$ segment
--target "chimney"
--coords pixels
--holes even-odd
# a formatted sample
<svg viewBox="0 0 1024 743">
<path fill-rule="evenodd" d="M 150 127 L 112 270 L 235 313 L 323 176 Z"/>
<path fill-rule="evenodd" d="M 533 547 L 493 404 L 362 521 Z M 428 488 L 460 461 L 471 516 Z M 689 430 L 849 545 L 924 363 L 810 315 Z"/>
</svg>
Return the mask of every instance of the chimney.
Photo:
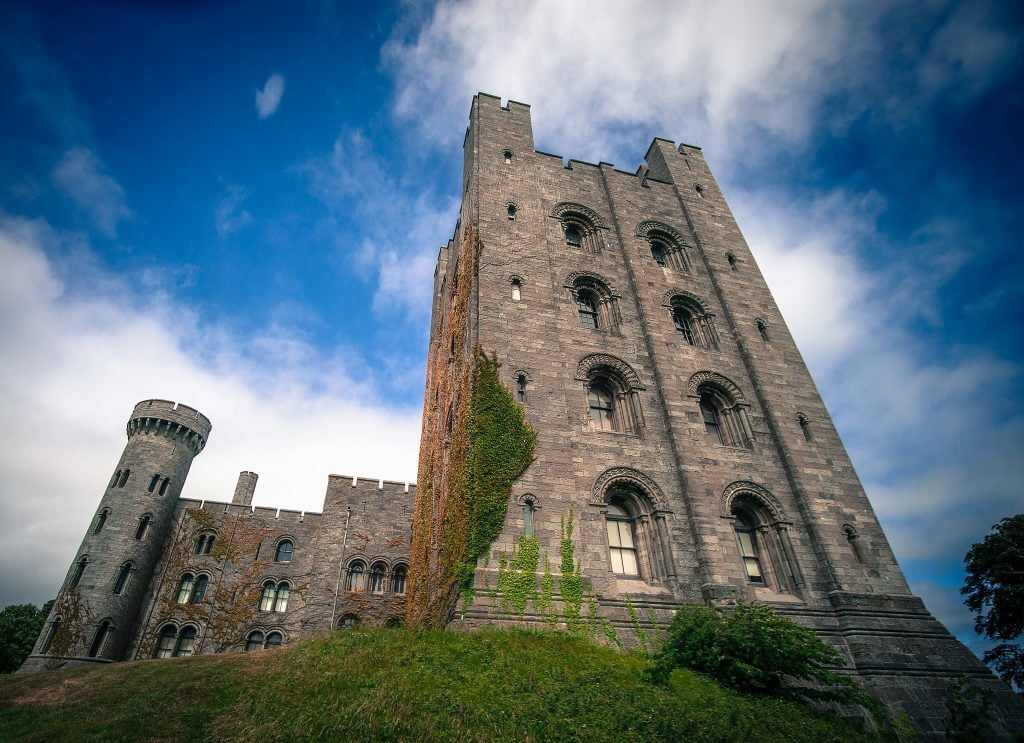
<svg viewBox="0 0 1024 743">
<path fill-rule="evenodd" d="M 255 472 L 242 471 L 239 476 L 232 500 L 232 504 L 247 505 L 251 505 L 258 477 Z"/>
</svg>

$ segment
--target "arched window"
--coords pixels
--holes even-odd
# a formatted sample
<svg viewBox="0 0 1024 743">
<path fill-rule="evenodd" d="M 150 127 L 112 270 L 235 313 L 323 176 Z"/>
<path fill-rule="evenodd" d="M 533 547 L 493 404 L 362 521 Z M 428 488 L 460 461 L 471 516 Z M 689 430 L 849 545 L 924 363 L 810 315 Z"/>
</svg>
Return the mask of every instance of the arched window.
<svg viewBox="0 0 1024 743">
<path fill-rule="evenodd" d="M 733 492 L 729 513 L 732 517 L 738 554 L 742 567 L 745 580 L 750 586 L 765 588 L 778 593 L 786 593 L 801 587 L 804 582 L 789 535 L 789 522 L 781 515 L 781 507 L 766 490 L 750 483 L 736 483 L 727 488 L 727 498 Z"/>
<path fill-rule="evenodd" d="M 108 487 L 112 489 L 116 486 L 121 476 L 122 470 L 116 470 L 110 482 Z"/>
<path fill-rule="evenodd" d="M 61 620 L 61 616 L 56 616 L 50 623 L 45 637 L 40 648 L 40 652 L 45 653 L 49 651 L 56 636 L 60 628 Z"/>
<path fill-rule="evenodd" d="M 595 254 L 600 253 L 602 248 L 599 230 L 603 228 L 599 215 L 592 209 L 582 204 L 567 202 L 563 202 L 556 205 L 553 209 L 551 215 L 560 221 L 566 243 L 569 248 Z"/>
<path fill-rule="evenodd" d="M 764 573 L 762 569 L 759 544 L 755 524 L 750 516 L 746 511 L 736 510 L 735 530 L 746 577 L 749 582 L 759 584 L 764 584 Z"/>
<path fill-rule="evenodd" d="M 140 519 L 135 534 L 135 539 L 140 540 L 144 539 L 149 529 L 151 522 L 151 516 L 148 514 L 144 514 Z"/>
<path fill-rule="evenodd" d="M 400 628 L 403 624 L 402 618 L 398 616 L 391 616 L 385 621 L 384 626 L 386 628 Z"/>
<path fill-rule="evenodd" d="M 345 588 L 347 591 L 360 592 L 365 589 L 365 563 L 357 560 L 350 564 L 347 575 Z"/>
<path fill-rule="evenodd" d="M 578 365 L 575 378 L 583 381 L 586 398 L 586 427 L 593 431 L 612 431 L 640 435 L 644 424 L 638 393 L 643 389 L 634 370 L 622 360 L 607 354 L 589 354 L 581 359 Z"/>
<path fill-rule="evenodd" d="M 507 214 L 509 220 L 513 220 L 516 218 L 517 210 L 517 205 L 510 203 L 507 207 Z"/>
<path fill-rule="evenodd" d="M 110 630 L 111 624 L 110 620 L 104 620 L 98 627 L 91 645 L 88 652 L 88 657 L 97 657 L 100 653 Z"/>
<path fill-rule="evenodd" d="M 685 308 L 677 306 L 673 310 L 672 315 L 676 333 L 682 338 L 684 342 L 691 346 L 696 344 L 692 318 L 690 314 Z"/>
<path fill-rule="evenodd" d="M 265 645 L 266 649 L 276 648 L 281 646 L 283 642 L 283 634 L 280 632 L 274 631 L 267 634 Z"/>
<path fill-rule="evenodd" d="M 260 607 L 260 611 L 273 611 L 276 597 L 276 584 L 273 580 L 264 582 L 261 596 Z"/>
<path fill-rule="evenodd" d="M 165 495 L 169 485 L 169 478 L 164 477 L 160 486 L 159 491 L 159 495 L 161 496 Z"/>
<path fill-rule="evenodd" d="M 360 622 L 359 618 L 353 614 L 345 614 L 340 619 L 338 625 L 339 629 L 346 629 L 356 627 Z"/>
<path fill-rule="evenodd" d="M 132 562 L 127 562 L 121 566 L 114 583 L 113 588 L 113 593 L 116 595 L 120 595 L 127 586 L 133 567 Z"/>
<path fill-rule="evenodd" d="M 610 502 L 607 507 L 606 521 L 609 544 L 612 571 L 617 574 L 629 577 L 640 577 L 635 535 L 634 519 L 626 510 L 621 502 Z"/>
<path fill-rule="evenodd" d="M 735 255 L 731 253 L 727 253 L 726 257 L 730 267 L 731 271 L 738 271 L 738 264 L 737 259 Z"/>
<path fill-rule="evenodd" d="M 97 514 L 96 521 L 93 532 L 93 534 L 97 534 L 101 532 L 110 513 L 110 508 L 104 508 Z"/>
<path fill-rule="evenodd" d="M 130 469 L 124 469 L 121 473 L 117 486 L 119 488 L 125 487 L 130 475 Z"/>
<path fill-rule="evenodd" d="M 535 503 L 531 500 L 528 499 L 523 501 L 523 518 L 524 528 L 523 532 L 525 536 L 534 536 L 534 521 Z"/>
<path fill-rule="evenodd" d="M 406 591 L 407 574 L 408 568 L 403 564 L 396 565 L 392 572 L 392 593 L 396 595 L 404 595 Z"/>
<path fill-rule="evenodd" d="M 511 149 L 505 149 L 503 153 L 504 160 L 505 164 L 512 164 L 513 152 Z"/>
<path fill-rule="evenodd" d="M 205 575 L 200 575 L 196 578 L 194 588 L 192 592 L 191 599 L 191 604 L 199 604 L 203 602 L 209 583 L 209 577 Z"/>
<path fill-rule="evenodd" d="M 670 527 L 665 523 L 666 513 L 654 507 L 654 503 L 664 497 L 656 484 L 649 477 L 638 471 L 625 467 L 615 467 L 601 475 L 595 485 L 595 498 L 605 504 L 603 511 L 607 544 L 609 569 L 619 580 L 641 580 L 652 585 L 670 583 L 675 573 L 670 547 L 664 540 L 670 532 Z"/>
<path fill-rule="evenodd" d="M 258 630 L 251 631 L 247 638 L 244 650 L 247 652 L 264 649 L 264 633 Z"/>
<path fill-rule="evenodd" d="M 577 296 L 577 304 L 581 327 L 595 329 L 600 329 L 598 314 L 598 300 L 595 294 L 592 290 L 587 289 L 578 291 Z"/>
<path fill-rule="evenodd" d="M 279 542 L 276 549 L 274 561 L 278 563 L 288 563 L 291 561 L 293 550 L 293 541 L 286 539 Z"/>
<path fill-rule="evenodd" d="M 193 552 L 198 555 L 201 554 L 210 554 L 215 541 L 216 535 L 210 532 L 203 532 L 197 536 Z"/>
<path fill-rule="evenodd" d="M 274 611 L 280 613 L 286 612 L 290 595 L 290 584 L 287 582 L 280 582 L 277 587 Z"/>
<path fill-rule="evenodd" d="M 76 564 L 74 571 L 68 584 L 68 588 L 72 589 L 77 588 L 83 576 L 89 561 L 88 556 L 83 556 Z"/>
<path fill-rule="evenodd" d="M 600 378 L 591 383 L 588 393 L 588 402 L 592 424 L 596 430 L 612 431 L 617 430 L 614 406 L 614 395 L 605 379 Z"/>
<path fill-rule="evenodd" d="M 177 629 L 172 625 L 167 625 L 161 629 L 154 654 L 155 658 L 163 658 L 172 657 L 175 653 L 175 648 L 177 637 Z"/>
<path fill-rule="evenodd" d="M 689 271 L 689 260 L 683 234 L 676 228 L 664 223 L 653 220 L 646 220 L 637 225 L 636 234 L 647 240 L 651 257 L 659 267 L 675 270 Z"/>
<path fill-rule="evenodd" d="M 521 280 L 517 279 L 513 279 L 511 282 L 511 296 L 512 300 L 517 302 L 521 300 L 521 292 L 522 284 Z"/>
<path fill-rule="evenodd" d="M 688 292 L 680 289 L 667 292 L 664 296 L 663 305 L 669 308 L 676 334 L 685 344 L 701 348 L 718 349 L 718 338 L 713 315 L 702 301 Z"/>
<path fill-rule="evenodd" d="M 526 374 L 520 373 L 516 378 L 516 398 L 519 403 L 524 404 L 527 398 L 527 384 L 528 382 Z"/>
<path fill-rule="evenodd" d="M 153 493 L 155 490 L 160 480 L 160 474 L 154 474 L 151 478 L 149 485 L 147 489 L 149 493 Z"/>
<path fill-rule="evenodd" d="M 386 566 L 381 563 L 377 563 L 372 566 L 369 576 L 369 592 L 373 594 L 381 594 L 385 593 L 386 582 L 385 578 L 386 574 Z"/>
<path fill-rule="evenodd" d="M 186 626 L 180 632 L 175 646 L 174 657 L 184 657 L 191 656 L 194 650 L 196 635 L 196 628 L 191 626 Z"/>
<path fill-rule="evenodd" d="M 182 576 L 179 586 L 177 594 L 176 602 L 180 604 L 186 604 L 190 602 L 192 597 L 195 585 L 195 577 L 191 573 L 187 573 Z"/>
<path fill-rule="evenodd" d="M 752 447 L 753 435 L 746 415 L 745 406 L 737 399 L 738 391 L 732 383 L 719 375 L 707 372 L 700 372 L 691 379 L 691 394 L 698 398 L 701 417 L 706 433 L 713 443 L 729 446 Z M 711 376 L 714 381 L 707 381 L 697 386 L 696 395 L 692 392 L 694 380 L 702 376 Z"/>
</svg>

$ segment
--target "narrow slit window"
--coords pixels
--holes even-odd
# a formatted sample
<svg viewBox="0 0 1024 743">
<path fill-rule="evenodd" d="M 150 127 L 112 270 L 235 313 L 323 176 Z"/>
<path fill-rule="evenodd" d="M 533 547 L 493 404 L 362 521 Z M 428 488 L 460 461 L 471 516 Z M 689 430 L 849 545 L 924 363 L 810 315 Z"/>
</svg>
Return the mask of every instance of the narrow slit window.
<svg viewBox="0 0 1024 743">
<path fill-rule="evenodd" d="M 260 611 L 273 611 L 276 594 L 276 584 L 272 581 L 267 581 L 264 585 L 262 590 L 260 606 Z"/>
<path fill-rule="evenodd" d="M 117 470 L 114 474 L 108 487 L 112 488 L 116 487 L 121 475 L 122 470 Z"/>
<path fill-rule="evenodd" d="M 725 443 L 722 433 L 721 426 L 721 422 L 718 410 L 712 401 L 706 397 L 702 397 L 700 401 L 700 409 L 706 432 L 716 444 L 721 444 Z"/>
<path fill-rule="evenodd" d="M 161 496 L 165 495 L 169 485 L 169 478 L 165 477 L 162 482 L 159 489 L 159 495 Z"/>
<path fill-rule="evenodd" d="M 77 563 L 73 574 L 69 583 L 69 588 L 73 589 L 77 588 L 82 578 L 88 563 L 88 558 L 83 557 Z"/>
<path fill-rule="evenodd" d="M 119 479 L 117 487 L 122 489 L 126 484 L 130 475 L 130 469 L 123 470 Z"/>
<path fill-rule="evenodd" d="M 524 535 L 527 536 L 534 536 L 534 503 L 531 501 L 526 501 L 523 505 Z"/>
<path fill-rule="evenodd" d="M 507 214 L 509 220 L 515 220 L 517 212 L 517 208 L 515 204 L 509 204 L 507 207 Z"/>
<path fill-rule="evenodd" d="M 193 574 L 185 574 L 180 581 L 176 602 L 180 604 L 186 604 L 190 602 L 194 588 L 195 580 Z"/>
<path fill-rule="evenodd" d="M 696 345 L 694 332 L 691 317 L 687 311 L 677 306 L 673 311 L 673 319 L 676 332 L 688 345 Z"/>
<path fill-rule="evenodd" d="M 803 413 L 799 413 L 797 417 L 803 436 L 806 441 L 811 442 L 814 440 L 813 433 L 809 420 Z"/>
<path fill-rule="evenodd" d="M 98 534 L 103 528 L 111 510 L 105 507 L 97 516 L 96 523 L 93 532 L 94 534 Z"/>
<path fill-rule="evenodd" d="M 512 300 L 517 302 L 521 300 L 521 282 L 518 280 L 513 280 L 511 283 L 511 296 Z"/>
<path fill-rule="evenodd" d="M 61 621 L 60 617 L 55 617 L 53 621 L 50 624 L 46 635 L 40 648 L 41 652 L 45 653 L 49 651 L 57 633 L 58 633 Z"/>
<path fill-rule="evenodd" d="M 140 518 L 135 535 L 135 540 L 140 540 L 144 539 L 149 529 L 151 522 L 151 517 L 147 514 Z"/>
<path fill-rule="evenodd" d="M 392 572 L 392 593 L 396 595 L 404 595 L 406 592 L 407 569 L 405 565 L 397 565 Z"/>
<path fill-rule="evenodd" d="M 132 566 L 129 562 L 121 567 L 118 574 L 113 587 L 113 592 L 115 595 L 119 595 L 123 592 L 127 585 L 132 571 Z"/>
<path fill-rule="evenodd" d="M 735 530 L 737 537 L 739 549 L 747 579 L 750 583 L 764 584 L 765 582 L 762 570 L 758 541 L 755 527 L 743 515 L 738 515 Z"/>
<path fill-rule="evenodd" d="M 110 629 L 111 623 L 108 621 L 104 621 L 99 625 L 93 641 L 88 652 L 88 657 L 97 657 L 101 651 Z"/>
<path fill-rule="evenodd" d="M 507 165 L 512 163 L 513 153 L 510 149 L 506 149 L 503 153 L 504 161 Z"/>
<path fill-rule="evenodd" d="M 148 488 L 148 493 L 153 493 L 155 490 L 160 480 L 160 474 L 154 474 L 151 478 Z"/>
<path fill-rule="evenodd" d="M 735 255 L 729 252 L 726 257 L 732 271 L 738 271 L 738 266 L 737 259 Z"/>
<path fill-rule="evenodd" d="M 205 575 L 201 575 L 196 579 L 190 602 L 192 604 L 199 604 L 203 602 L 209 583 L 209 578 Z"/>
<path fill-rule="evenodd" d="M 767 323 L 762 319 L 757 319 L 756 324 L 757 328 L 762 341 L 767 342 L 770 340 L 767 328 Z"/>
<path fill-rule="evenodd" d="M 657 241 L 651 241 L 651 251 L 652 257 L 659 266 L 663 267 L 667 266 L 666 254 L 667 252 L 665 246 L 661 243 Z"/>
<path fill-rule="evenodd" d="M 525 374 L 521 374 L 517 376 L 516 385 L 516 398 L 519 403 L 525 403 L 527 398 L 527 379 Z"/>
</svg>

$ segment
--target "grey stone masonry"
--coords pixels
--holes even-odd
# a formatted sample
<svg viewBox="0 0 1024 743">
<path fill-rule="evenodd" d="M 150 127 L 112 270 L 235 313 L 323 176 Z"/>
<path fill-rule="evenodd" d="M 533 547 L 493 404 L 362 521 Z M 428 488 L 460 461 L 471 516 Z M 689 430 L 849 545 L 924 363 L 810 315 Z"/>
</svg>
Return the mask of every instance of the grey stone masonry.
<svg viewBox="0 0 1024 743">
<path fill-rule="evenodd" d="M 20 672 L 143 658 L 212 653 L 266 647 L 361 622 L 378 625 L 402 622 L 415 485 L 339 475 L 330 475 L 322 514 L 251 506 L 258 474 L 242 471 L 230 503 L 181 498 L 181 491 L 193 457 L 203 449 L 211 429 L 210 421 L 192 408 L 160 399 L 137 404 L 127 426 L 128 440 L 35 647 Z"/>
<path fill-rule="evenodd" d="M 588 596 L 627 644 L 635 641 L 630 603 L 648 629 L 669 622 L 676 607 L 688 603 L 764 602 L 816 630 L 845 655 L 848 669 L 897 711 L 907 713 L 923 736 L 941 738 L 949 720 L 944 689 L 950 679 L 966 674 L 997 693 L 1004 731 L 1023 727 L 1021 702 L 931 616 L 910 589 L 768 286 L 699 148 L 655 138 L 637 172 L 624 172 L 607 163 L 591 164 L 535 151 L 529 106 L 479 93 L 473 100 L 464 148 L 464 195 L 458 230 L 473 227 L 482 245 L 470 305 L 470 340 L 498 357 L 504 378 L 538 435 L 535 460 L 514 486 L 504 531 L 477 567 L 475 597 L 459 612 L 458 626 L 543 621 L 531 604 L 522 615 L 511 614 L 496 587 L 503 560 L 516 548 L 529 523 L 555 573 L 554 604 L 562 612 L 558 583 L 560 520 L 573 518 L 575 550 Z M 438 292 L 449 280 L 448 250 L 442 249 L 435 278 L 432 354 L 447 306 Z"/>
</svg>

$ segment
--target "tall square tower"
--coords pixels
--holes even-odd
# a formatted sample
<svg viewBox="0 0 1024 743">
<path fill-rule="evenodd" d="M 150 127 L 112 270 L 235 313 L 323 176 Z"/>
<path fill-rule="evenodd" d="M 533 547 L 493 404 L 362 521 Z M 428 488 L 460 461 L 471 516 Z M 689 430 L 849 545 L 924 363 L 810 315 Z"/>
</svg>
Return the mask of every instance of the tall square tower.
<svg viewBox="0 0 1024 743">
<path fill-rule="evenodd" d="M 682 603 L 764 602 L 819 632 L 846 655 L 850 671 L 913 718 L 922 732 L 943 730 L 948 714 L 943 703 L 947 680 L 966 673 L 1003 694 L 1005 713 L 1024 723 L 1008 691 L 913 597 L 792 336 L 699 148 L 655 138 L 636 173 L 535 151 L 529 106 L 480 94 L 473 99 L 464 147 L 463 203 L 455 235 L 440 254 L 436 273 L 412 558 L 412 621 L 440 624 L 586 622 L 583 612 L 628 637 L 632 614 L 645 624 L 665 623 Z M 495 411 L 512 399 L 537 439 L 524 435 L 482 446 L 478 440 L 496 420 L 518 421 Z M 504 402 L 486 399 L 486 376 L 494 373 L 506 389 Z"/>
</svg>

